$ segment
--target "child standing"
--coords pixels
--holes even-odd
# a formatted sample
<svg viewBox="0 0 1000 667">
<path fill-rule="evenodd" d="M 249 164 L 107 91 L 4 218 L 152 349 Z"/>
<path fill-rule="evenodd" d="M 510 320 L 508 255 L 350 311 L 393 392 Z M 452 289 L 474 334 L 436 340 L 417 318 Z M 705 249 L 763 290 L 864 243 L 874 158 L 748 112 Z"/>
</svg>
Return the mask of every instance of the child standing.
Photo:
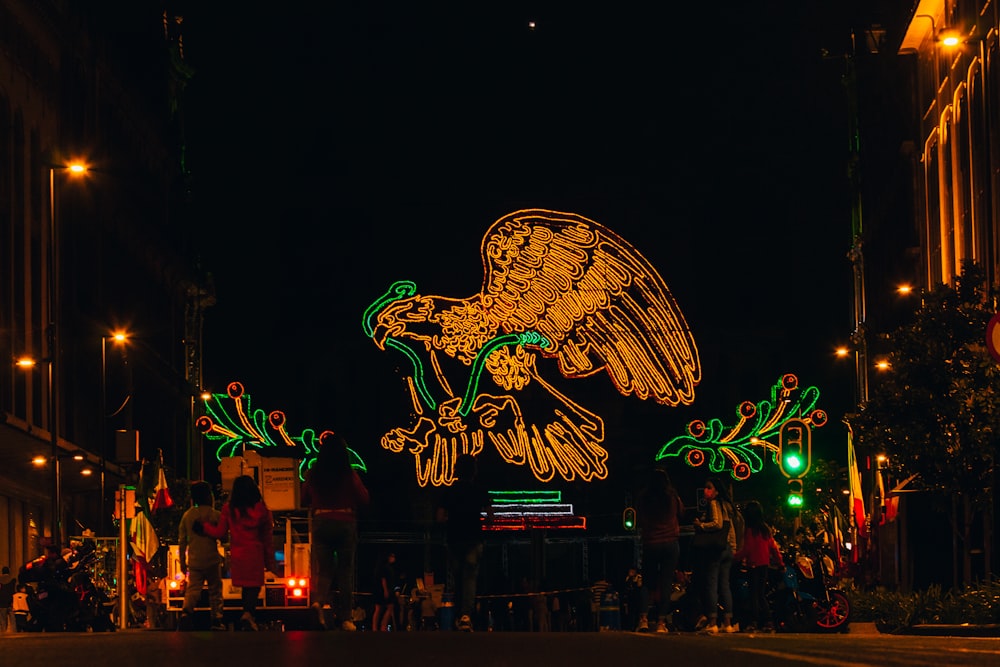
<svg viewBox="0 0 1000 667">
<path fill-rule="evenodd" d="M 14 615 L 16 632 L 26 632 L 30 618 L 30 609 L 28 588 L 26 584 L 19 584 L 12 600 L 12 610 Z"/>
</svg>

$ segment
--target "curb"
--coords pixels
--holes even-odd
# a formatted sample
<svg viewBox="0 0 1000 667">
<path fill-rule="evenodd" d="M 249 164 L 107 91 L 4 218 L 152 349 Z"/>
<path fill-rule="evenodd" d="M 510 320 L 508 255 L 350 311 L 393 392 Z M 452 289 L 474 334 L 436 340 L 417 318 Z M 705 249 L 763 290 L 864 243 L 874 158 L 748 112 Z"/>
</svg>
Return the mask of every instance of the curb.
<svg viewBox="0 0 1000 667">
<path fill-rule="evenodd" d="M 995 637 L 1000 637 L 1000 624 L 967 624 L 955 625 L 933 624 L 918 624 L 902 630 L 898 634 L 929 636 Z"/>
<path fill-rule="evenodd" d="M 850 622 L 848 628 L 848 634 L 855 635 L 876 635 L 881 634 L 877 627 L 876 623 L 872 622 Z"/>
</svg>

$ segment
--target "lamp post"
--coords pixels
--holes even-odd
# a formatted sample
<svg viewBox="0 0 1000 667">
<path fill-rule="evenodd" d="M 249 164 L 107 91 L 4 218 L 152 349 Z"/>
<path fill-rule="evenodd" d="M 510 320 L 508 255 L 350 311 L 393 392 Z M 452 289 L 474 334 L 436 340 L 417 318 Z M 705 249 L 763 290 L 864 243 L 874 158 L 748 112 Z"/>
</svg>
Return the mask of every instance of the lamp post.
<svg viewBox="0 0 1000 667">
<path fill-rule="evenodd" d="M 58 433 L 59 421 L 58 413 L 59 409 L 58 393 L 59 379 L 58 353 L 59 345 L 57 324 L 59 315 L 59 255 L 55 184 L 56 170 L 78 175 L 85 173 L 88 169 L 81 162 L 66 165 L 49 165 L 49 188 L 48 273 L 47 277 L 48 297 L 47 311 L 48 319 L 47 333 L 48 355 L 48 395 L 49 429 L 51 441 L 51 454 L 53 463 L 52 480 L 52 538 L 56 546 L 62 545 L 61 488 L 60 477 Z"/>
<path fill-rule="evenodd" d="M 111 340 L 118 344 L 124 344 L 127 340 L 127 334 L 118 330 L 110 335 L 101 336 L 101 375 L 100 408 L 101 414 L 99 444 L 100 470 L 100 505 L 99 534 L 104 536 L 106 505 L 106 465 L 108 445 L 107 412 L 107 341 Z"/>
<path fill-rule="evenodd" d="M 55 167 L 49 167 L 49 233 L 48 315 L 47 337 L 49 362 L 48 367 L 48 397 L 49 427 L 51 442 L 52 472 L 52 526 L 51 531 L 52 539 L 56 546 L 60 546 L 62 542 L 61 502 L 60 491 L 61 487 L 58 451 L 58 420 L 57 413 L 58 407 L 56 385 L 57 377 L 57 349 L 58 339 L 56 330 L 58 287 L 58 256 L 56 232 L 55 189 Z"/>
</svg>

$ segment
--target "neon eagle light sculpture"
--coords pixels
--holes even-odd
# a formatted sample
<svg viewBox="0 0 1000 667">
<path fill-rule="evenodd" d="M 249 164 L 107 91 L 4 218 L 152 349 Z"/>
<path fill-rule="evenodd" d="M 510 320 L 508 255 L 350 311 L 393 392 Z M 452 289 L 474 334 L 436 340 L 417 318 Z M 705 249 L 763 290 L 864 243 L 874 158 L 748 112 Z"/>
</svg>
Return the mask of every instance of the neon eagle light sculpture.
<svg viewBox="0 0 1000 667">
<path fill-rule="evenodd" d="M 381 447 L 396 453 L 406 451 L 414 456 L 418 485 L 451 485 L 453 460 L 463 452 L 478 456 L 488 442 L 507 464 L 527 465 L 540 482 L 604 479 L 608 473 L 603 420 L 557 389 L 542 371 L 556 371 L 569 380 L 604 373 L 621 394 L 672 406 L 693 403 L 695 386 L 701 381 L 701 367 L 695 342 L 679 307 L 659 274 L 637 250 L 608 228 L 576 214 L 530 208 L 499 218 L 486 232 L 481 247 L 485 278 L 480 292 L 465 298 L 418 294 L 414 282 L 398 281 L 366 310 L 362 327 L 380 349 L 400 352 L 413 367 L 406 379 L 417 421 L 409 426 L 394 428 L 381 438 Z"/>
<path fill-rule="evenodd" d="M 299 436 L 291 437 L 285 429 L 286 418 L 284 412 L 276 410 L 266 414 L 262 409 L 251 410 L 251 398 L 240 382 L 230 382 L 225 394 L 215 393 L 205 403 L 206 415 L 200 416 L 195 423 L 196 428 L 209 440 L 217 443 L 216 457 L 219 461 L 225 456 L 235 456 L 245 447 L 260 449 L 282 449 L 280 455 L 299 460 L 299 479 L 303 481 L 305 472 L 314 463 L 320 447 L 333 435 L 333 431 L 324 431 L 317 435 L 313 429 L 304 429 Z M 355 451 L 348 446 L 348 452 L 352 467 L 366 472 L 365 463 Z"/>
<path fill-rule="evenodd" d="M 772 386 L 770 400 L 763 400 L 756 404 L 745 400 L 737 410 L 738 421 L 727 429 L 719 419 L 711 419 L 707 424 L 700 420 L 689 422 L 686 434 L 673 438 L 656 454 L 655 461 L 671 457 L 683 457 L 688 464 L 696 467 L 707 463 L 713 474 L 728 470 L 733 478 L 743 480 L 762 470 L 764 459 L 754 449 L 762 449 L 765 455 L 769 452 L 774 462 L 779 447 L 765 438 L 777 436 L 783 424 L 794 419 L 802 421 L 810 430 L 823 426 L 828 420 L 827 412 L 815 407 L 819 399 L 819 390 L 815 387 L 800 388 L 795 374 L 785 374 Z"/>
</svg>

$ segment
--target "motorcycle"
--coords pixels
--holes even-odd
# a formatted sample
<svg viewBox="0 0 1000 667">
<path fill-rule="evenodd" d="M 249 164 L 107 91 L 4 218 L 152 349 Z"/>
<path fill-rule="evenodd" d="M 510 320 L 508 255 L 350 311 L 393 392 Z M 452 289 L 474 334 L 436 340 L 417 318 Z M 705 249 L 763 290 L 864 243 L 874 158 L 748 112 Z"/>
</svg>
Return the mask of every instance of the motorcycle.
<svg viewBox="0 0 1000 667">
<path fill-rule="evenodd" d="M 90 571 L 97 559 L 96 543 L 92 540 L 85 539 L 78 542 L 73 542 L 70 548 L 60 553 L 51 548 L 46 554 L 28 562 L 19 569 L 18 582 L 29 585 L 33 592 L 29 596 L 30 621 L 27 630 L 51 632 L 66 631 L 87 632 L 115 631 L 115 626 L 111 618 L 109 600 L 105 592 L 94 584 Z"/>
<path fill-rule="evenodd" d="M 847 632 L 851 610 L 850 601 L 845 592 L 834 587 L 833 582 L 835 567 L 833 560 L 814 545 L 802 544 L 788 551 L 784 556 L 785 568 L 770 578 L 768 595 L 776 630 L 780 632 Z"/>
</svg>

